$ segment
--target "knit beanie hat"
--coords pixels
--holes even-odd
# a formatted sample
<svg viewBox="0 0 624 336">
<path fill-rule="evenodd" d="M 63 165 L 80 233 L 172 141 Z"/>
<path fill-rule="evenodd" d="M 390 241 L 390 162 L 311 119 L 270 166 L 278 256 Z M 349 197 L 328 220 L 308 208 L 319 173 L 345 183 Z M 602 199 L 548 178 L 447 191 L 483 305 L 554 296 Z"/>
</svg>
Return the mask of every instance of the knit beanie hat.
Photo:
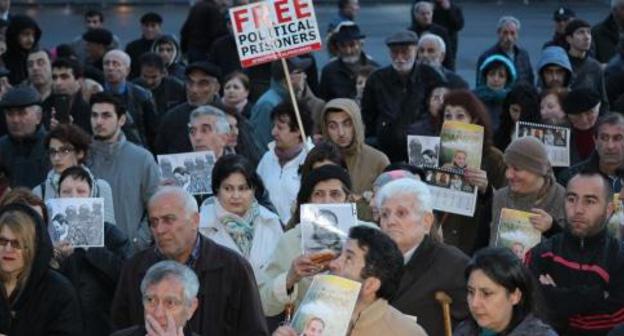
<svg viewBox="0 0 624 336">
<path fill-rule="evenodd" d="M 588 111 L 593 108 L 600 103 L 601 99 L 600 95 L 595 89 L 587 87 L 582 87 L 575 89 L 571 90 L 566 96 L 563 102 L 562 107 L 565 113 L 573 115 L 580 114 Z"/>
<path fill-rule="evenodd" d="M 551 171 L 551 165 L 547 153 L 543 144 L 536 138 L 531 136 L 530 136 L 515 139 L 507 148 L 504 153 L 504 162 L 508 165 L 513 165 L 519 169 L 528 171 L 541 176 L 547 176 Z"/>
</svg>

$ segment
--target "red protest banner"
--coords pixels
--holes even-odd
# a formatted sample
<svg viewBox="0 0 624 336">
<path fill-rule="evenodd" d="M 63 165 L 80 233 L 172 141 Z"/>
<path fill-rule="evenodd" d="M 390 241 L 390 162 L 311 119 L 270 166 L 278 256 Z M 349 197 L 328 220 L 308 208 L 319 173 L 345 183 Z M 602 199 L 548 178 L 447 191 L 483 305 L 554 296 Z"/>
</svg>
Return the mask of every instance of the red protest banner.
<svg viewBox="0 0 624 336">
<path fill-rule="evenodd" d="M 230 17 L 240 59 L 243 67 L 248 67 L 298 55 L 321 49 L 321 41 L 312 0 L 269 0 L 236 7 L 230 9 Z"/>
</svg>

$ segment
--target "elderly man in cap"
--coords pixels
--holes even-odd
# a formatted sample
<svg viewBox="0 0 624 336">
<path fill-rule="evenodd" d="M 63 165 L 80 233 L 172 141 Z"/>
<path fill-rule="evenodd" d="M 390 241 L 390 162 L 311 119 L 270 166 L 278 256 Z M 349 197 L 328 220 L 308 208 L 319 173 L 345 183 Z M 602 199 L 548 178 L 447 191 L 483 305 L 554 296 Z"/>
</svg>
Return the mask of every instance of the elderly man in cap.
<svg viewBox="0 0 624 336">
<path fill-rule="evenodd" d="M 7 92 L 0 103 L 4 111 L 8 134 L 0 138 L 0 160 L 5 165 L 11 179 L 11 185 L 32 188 L 44 180 L 49 169 L 49 163 L 44 146 L 45 131 L 41 125 L 42 113 L 39 94 L 35 89 L 29 86 L 20 86 L 11 89 Z"/>
<path fill-rule="evenodd" d="M 365 35 L 360 30 L 358 26 L 352 21 L 344 21 L 336 28 L 337 32 L 331 37 L 331 43 L 337 52 L 337 58 L 325 65 L 322 70 L 320 86 L 320 97 L 326 100 L 330 100 L 336 98 L 347 98 L 354 99 L 357 93 L 356 86 L 356 78 L 359 69 L 369 66 L 375 68 L 379 66 L 373 59 L 364 52 L 363 48 Z"/>
<path fill-rule="evenodd" d="M 534 84 L 534 78 L 533 69 L 530 61 L 530 57 L 527 51 L 518 45 L 518 40 L 519 32 L 521 27 L 520 22 L 517 18 L 510 16 L 503 16 L 498 20 L 497 30 L 498 40 L 495 45 L 491 47 L 482 53 L 478 60 L 476 69 L 480 69 L 484 61 L 489 57 L 495 54 L 503 55 L 509 58 L 513 62 L 518 74 L 518 81 L 523 80 L 530 84 Z M 477 77 L 479 77 L 479 71 L 477 71 Z"/>
<path fill-rule="evenodd" d="M 600 96 L 596 91 L 591 88 L 584 87 L 571 90 L 563 102 L 563 108 L 571 125 L 570 146 L 570 164 L 573 165 L 589 158 L 595 147 L 594 136 L 595 125 L 598 119 L 601 106 Z"/>
<path fill-rule="evenodd" d="M 368 78 L 362 98 L 362 115 L 364 120 L 367 142 L 375 145 L 379 148 L 389 157 L 390 161 L 407 161 L 407 154 L 406 135 L 409 127 L 421 119 L 425 118 L 428 113 L 425 108 L 425 99 L 433 88 L 445 81 L 442 75 L 432 67 L 416 63 L 418 37 L 414 32 L 405 30 L 394 34 L 386 39 L 386 44 L 389 48 L 392 64 L 376 71 Z"/>
<path fill-rule="evenodd" d="M 286 78 L 281 62 L 273 62 L 271 66 L 271 83 L 270 87 L 258 100 L 252 109 L 251 113 L 250 120 L 254 127 L 255 134 L 264 150 L 273 139 L 271 132 L 272 127 L 271 112 L 284 101 L 290 101 Z M 306 70 L 314 64 L 309 57 L 298 57 L 289 58 L 287 61 L 290 79 L 297 98 L 310 112 L 316 124 L 318 125 L 318 117 L 324 105 L 324 101 L 316 97 L 309 87 L 307 81 Z"/>
<path fill-rule="evenodd" d="M 200 106 L 208 104 L 219 107 L 221 106 L 218 97 L 220 86 L 221 71 L 219 67 L 209 62 L 202 61 L 190 64 L 186 69 L 186 81 L 185 85 L 186 95 L 186 101 L 183 103 L 169 110 L 161 119 L 159 130 L 155 145 L 155 152 L 158 154 L 163 154 L 189 152 L 193 150 L 189 138 L 183 135 L 188 133 L 189 116 L 193 110 Z"/>
<path fill-rule="evenodd" d="M 554 35 L 552 39 L 544 44 L 543 48 L 551 46 L 557 46 L 567 50 L 569 46 L 565 36 L 565 30 L 568 23 L 576 17 L 576 15 L 574 11 L 568 7 L 562 6 L 555 10 L 553 14 L 554 28 Z"/>
<path fill-rule="evenodd" d="M 411 14 L 412 23 L 409 29 L 415 32 L 420 37 L 427 33 L 436 35 L 443 39 L 445 45 L 449 52 L 445 54 L 445 57 L 443 62 L 444 66 L 452 70 L 455 69 L 454 61 L 451 56 L 453 55 L 452 47 L 449 43 L 449 35 L 447 29 L 437 24 L 433 23 L 433 18 L 434 4 L 428 1 L 417 1 L 413 3 Z"/>
<path fill-rule="evenodd" d="M 189 329 L 203 336 L 213 336 L 264 335 L 268 333 L 258 291 L 251 266 L 241 255 L 212 241 L 200 234 L 198 230 L 200 217 L 197 204 L 192 195 L 178 187 L 167 186 L 160 189 L 149 199 L 148 208 L 149 227 L 155 241 L 154 246 L 138 253 L 128 260 L 122 271 L 112 307 L 112 323 L 119 329 L 147 322 L 154 327 L 154 322 L 149 316 L 150 311 L 144 306 L 145 290 L 142 294 L 138 287 L 147 270 L 153 265 L 163 260 L 172 260 L 190 267 L 195 273 L 199 280 L 198 310 L 194 315 L 191 310 L 185 317 L 188 321 Z M 177 321 L 176 327 L 183 324 Z"/>
<path fill-rule="evenodd" d="M 158 126 L 158 119 L 156 113 L 156 109 L 151 92 L 126 80 L 130 72 L 131 60 L 128 54 L 121 50 L 115 49 L 106 53 L 104 60 L 105 91 L 119 96 L 125 105 L 128 113 L 126 123 L 123 130 L 130 141 L 143 146 L 149 149 L 153 147 Z"/>
</svg>

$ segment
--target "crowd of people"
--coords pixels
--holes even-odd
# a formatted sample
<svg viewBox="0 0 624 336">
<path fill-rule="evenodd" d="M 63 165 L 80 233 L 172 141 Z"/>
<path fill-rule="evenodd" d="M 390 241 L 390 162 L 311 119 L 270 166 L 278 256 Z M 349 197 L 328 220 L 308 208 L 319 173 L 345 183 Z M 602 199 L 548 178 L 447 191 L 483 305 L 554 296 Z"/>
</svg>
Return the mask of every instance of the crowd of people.
<svg viewBox="0 0 624 336">
<path fill-rule="evenodd" d="M 624 0 L 612 0 L 607 19 L 593 26 L 566 6 L 553 12 L 554 36 L 544 43 L 536 69 L 519 40 L 520 20 L 503 15 L 495 28 L 497 40 L 477 59 L 474 88 L 454 70 L 464 47 L 458 35 L 466 23 L 461 8 L 451 0 L 415 1 L 410 8 L 411 26 L 399 28 L 384 40 L 392 63 L 382 65 L 365 52 L 366 22 L 358 21 L 358 0 L 338 0 L 338 13 L 325 32 L 326 50 L 332 58 L 320 67 L 311 53 L 288 58 L 286 68 L 279 61 L 242 69 L 227 9 L 249 1 L 205 0 L 192 5 L 178 35 L 162 31 L 163 13 L 149 12 L 140 18 L 141 35 L 135 41 L 121 41 L 105 23 L 104 13 L 95 9 L 84 12 L 85 33 L 50 50 L 38 46 L 45 29 L 28 15 L 14 13 L 8 0 L 0 1 L 0 335 L 107 335 L 124 336 L 255 335 L 298 336 L 288 323 L 317 275 L 327 272 L 362 284 L 348 328 L 349 336 L 399 335 L 624 335 L 624 254 L 620 224 L 613 230 L 607 225 L 617 208 L 622 208 L 624 159 Z M 480 126 L 484 134 L 481 167 L 468 168 L 463 150 L 453 158 L 453 188 L 476 192 L 477 203 L 473 217 L 437 210 L 423 169 L 407 163 L 409 135 L 439 136 L 442 125 L 450 120 Z M 358 221 L 347 233 L 340 253 L 322 262 L 302 249 L 301 205 L 355 203 Z M 104 223 L 104 246 L 79 249 L 48 228 L 55 223 L 45 202 L 60 198 L 101 198 L 104 206 L 97 210 Z M 541 242 L 524 252 L 497 246 L 503 208 L 531 212 L 530 225 L 541 234 Z M 215 161 L 209 174 L 203 161 L 161 171 L 156 155 L 211 151 Z M 570 167 L 552 167 L 547 146 L 569 147 Z M 560 127 L 539 133 L 515 126 L 519 121 Z M 209 193 L 197 196 L 171 183 L 201 185 Z M 313 335 L 323 335 L 325 321 L 309 322 Z M 297 100 L 290 99 L 288 81 Z"/>
</svg>

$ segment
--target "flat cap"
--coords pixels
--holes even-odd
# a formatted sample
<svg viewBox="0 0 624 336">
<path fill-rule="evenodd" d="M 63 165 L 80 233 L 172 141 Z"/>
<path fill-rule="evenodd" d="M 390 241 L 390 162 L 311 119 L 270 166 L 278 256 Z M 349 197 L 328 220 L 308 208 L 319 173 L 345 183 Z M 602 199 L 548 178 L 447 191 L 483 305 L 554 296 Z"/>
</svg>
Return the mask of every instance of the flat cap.
<svg viewBox="0 0 624 336">
<path fill-rule="evenodd" d="M 564 100 L 562 106 L 566 114 L 573 115 L 584 113 L 592 109 L 601 102 L 601 97 L 599 93 L 594 89 L 589 87 L 582 87 L 571 90 Z"/>
<path fill-rule="evenodd" d="M 0 107 L 5 108 L 11 108 L 26 107 L 40 104 L 40 96 L 36 89 L 30 86 L 23 85 L 10 88 L 0 102 Z"/>
<path fill-rule="evenodd" d="M 417 34 L 409 30 L 405 30 L 395 33 L 386 39 L 385 42 L 387 46 L 398 45 L 403 45 L 418 44 L 418 38 Z"/>
<path fill-rule="evenodd" d="M 209 76 L 217 78 L 220 82 L 222 74 L 221 68 L 216 65 L 210 62 L 206 61 L 200 61 L 189 64 L 185 70 L 185 74 L 188 78 L 188 76 L 192 71 L 197 70 L 201 71 L 209 75 Z"/>
</svg>

